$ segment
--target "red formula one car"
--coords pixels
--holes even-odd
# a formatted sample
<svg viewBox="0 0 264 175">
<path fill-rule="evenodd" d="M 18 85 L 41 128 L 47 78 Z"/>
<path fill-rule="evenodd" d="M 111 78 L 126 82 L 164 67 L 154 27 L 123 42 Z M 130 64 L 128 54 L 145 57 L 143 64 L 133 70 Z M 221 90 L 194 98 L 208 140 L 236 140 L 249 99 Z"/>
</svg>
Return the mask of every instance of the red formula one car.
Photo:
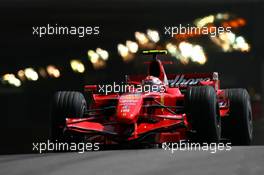
<svg viewBox="0 0 264 175">
<path fill-rule="evenodd" d="M 157 57 L 158 54 L 166 53 L 166 51 L 154 50 L 142 52 L 146 54 L 152 54 L 154 58 L 149 64 L 148 74 L 144 76 L 126 76 L 126 83 L 109 85 L 88 85 L 84 87 L 87 98 L 80 92 L 68 91 L 60 91 L 55 94 L 52 113 L 52 139 L 61 140 L 73 139 L 108 144 L 139 143 L 152 143 L 175 142 L 182 140 L 192 140 L 202 142 L 218 142 L 224 138 L 231 141 L 234 144 L 247 145 L 251 143 L 252 139 L 252 114 L 249 93 L 244 89 L 220 89 L 220 85 L 218 73 L 170 74 L 166 75 L 162 63 Z"/>
</svg>

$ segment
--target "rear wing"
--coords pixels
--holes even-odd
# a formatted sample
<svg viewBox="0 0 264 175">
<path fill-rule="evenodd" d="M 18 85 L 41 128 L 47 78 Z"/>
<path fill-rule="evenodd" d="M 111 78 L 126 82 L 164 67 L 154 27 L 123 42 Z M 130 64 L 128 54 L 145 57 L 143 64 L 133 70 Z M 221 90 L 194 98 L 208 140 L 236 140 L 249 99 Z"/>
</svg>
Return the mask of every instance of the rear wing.
<svg viewBox="0 0 264 175">
<path fill-rule="evenodd" d="M 183 87 L 197 85 L 202 84 L 200 83 L 206 84 L 206 82 L 215 82 L 219 80 L 217 71 L 212 73 L 198 73 L 180 74 L 171 74 L 167 75 L 168 80 L 169 82 L 169 86 L 172 87 Z"/>
<path fill-rule="evenodd" d="M 169 87 L 185 87 L 199 85 L 208 85 L 215 86 L 216 89 L 220 88 L 219 87 L 219 83 L 218 72 L 214 72 L 212 73 L 196 73 L 178 74 L 168 74 L 167 76 Z M 129 82 L 135 82 L 140 83 L 145 79 L 146 75 L 133 75 L 129 76 L 126 76 L 126 81 Z"/>
</svg>

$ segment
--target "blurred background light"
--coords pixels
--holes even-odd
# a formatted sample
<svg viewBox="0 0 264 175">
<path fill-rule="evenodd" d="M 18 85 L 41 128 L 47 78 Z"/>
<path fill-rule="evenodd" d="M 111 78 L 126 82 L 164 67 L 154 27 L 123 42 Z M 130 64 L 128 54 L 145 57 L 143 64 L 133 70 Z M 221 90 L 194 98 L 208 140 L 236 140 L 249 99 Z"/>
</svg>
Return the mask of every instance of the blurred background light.
<svg viewBox="0 0 264 175">
<path fill-rule="evenodd" d="M 23 71 L 25 72 L 25 76 L 28 80 L 33 81 L 37 81 L 39 77 L 38 74 L 33 68 L 29 67 L 30 68 L 27 68 Z"/>
<path fill-rule="evenodd" d="M 157 43 L 160 39 L 159 32 L 155 30 L 148 29 L 147 31 L 147 35 L 150 40 L 155 43 Z"/>
<path fill-rule="evenodd" d="M 224 32 L 226 33 L 222 33 L 217 37 L 211 37 L 211 40 L 217 45 L 225 52 L 230 52 L 235 50 L 236 51 L 249 52 L 250 50 L 250 46 L 247 42 L 243 36 L 236 36 L 234 33 L 230 32 Z"/>
<path fill-rule="evenodd" d="M 139 31 L 135 32 L 135 37 L 139 44 L 142 45 L 146 45 L 149 41 L 148 37 L 146 36 L 147 35 L 141 32 L 137 32 Z"/>
<path fill-rule="evenodd" d="M 215 18 L 219 20 L 228 20 L 230 17 L 231 16 L 227 13 L 220 13 L 216 14 Z"/>
<path fill-rule="evenodd" d="M 208 24 L 213 23 L 215 19 L 214 15 L 211 15 L 201 18 L 198 19 L 194 21 L 194 22 L 196 26 L 201 28 L 202 27 L 206 26 Z"/>
<path fill-rule="evenodd" d="M 192 44 L 191 44 L 187 42 L 184 41 L 180 43 L 179 46 L 180 51 L 182 55 L 183 56 L 187 58 L 191 56 L 192 52 Z"/>
<path fill-rule="evenodd" d="M 235 41 L 235 43 L 233 47 L 235 48 L 233 49 L 239 50 L 243 52 L 248 52 L 250 50 L 250 46 L 246 41 L 244 37 L 240 36 L 238 36 Z"/>
<path fill-rule="evenodd" d="M 16 87 L 20 87 L 21 85 L 21 81 L 17 78 L 16 78 L 14 74 L 7 74 L 3 75 L 2 79 L 7 82 L 7 83 Z"/>
<path fill-rule="evenodd" d="M 166 48 L 170 55 L 171 54 L 173 56 L 177 56 L 177 46 L 171 43 L 167 43 L 166 46 Z"/>
<path fill-rule="evenodd" d="M 49 76 L 55 78 L 59 78 L 60 77 L 60 73 L 59 69 L 58 69 L 53 65 L 48 65 L 46 69 L 47 72 Z"/>
<path fill-rule="evenodd" d="M 95 69 L 100 69 L 105 67 L 106 66 L 106 62 L 109 58 L 109 54 L 108 51 L 107 51 L 103 49 L 98 47 L 95 51 L 93 50 L 88 50 L 87 55 L 88 53 L 89 60 L 90 60 L 92 64 Z"/>
<path fill-rule="evenodd" d="M 79 60 L 71 60 L 70 63 L 72 70 L 77 73 L 83 73 L 85 71 L 85 67 L 83 63 Z"/>
<path fill-rule="evenodd" d="M 101 58 L 105 61 L 108 60 L 109 54 L 107 51 L 100 48 L 98 48 L 97 47 L 96 52 L 100 57 Z"/>
<path fill-rule="evenodd" d="M 90 60 L 93 64 L 97 62 L 98 62 L 99 58 L 99 56 L 96 52 L 92 50 L 88 50 L 88 52 L 87 53 Z"/>
<path fill-rule="evenodd" d="M 178 56 L 181 62 L 181 63 L 185 64 L 189 63 L 189 61 L 195 62 L 202 65 L 206 63 L 207 59 L 207 57 L 205 55 L 203 48 L 199 45 L 194 45 L 190 43 L 184 41 L 179 44 L 179 46 L 180 54 Z"/>
<path fill-rule="evenodd" d="M 191 56 L 191 60 L 194 62 L 196 62 L 203 65 L 204 64 L 206 63 L 207 59 L 205 55 L 202 47 L 198 45 L 196 45 L 192 47 L 192 51 L 191 54 L 192 52 Z"/>
<path fill-rule="evenodd" d="M 118 47 L 118 53 L 124 58 L 128 56 L 129 52 L 128 46 L 127 48 L 126 46 L 122 44 L 118 44 L 117 49 Z"/>
<path fill-rule="evenodd" d="M 26 79 L 24 70 L 20 70 L 17 72 L 17 76 L 18 76 L 20 80 L 25 81 Z"/>
<path fill-rule="evenodd" d="M 138 47 L 139 48 L 137 43 L 129 40 L 126 41 L 126 46 L 131 53 L 135 53 L 138 51 Z"/>
<path fill-rule="evenodd" d="M 93 67 L 96 69 L 101 69 L 105 67 L 106 66 L 106 62 L 104 60 L 100 59 L 95 63 L 93 63 Z"/>
</svg>

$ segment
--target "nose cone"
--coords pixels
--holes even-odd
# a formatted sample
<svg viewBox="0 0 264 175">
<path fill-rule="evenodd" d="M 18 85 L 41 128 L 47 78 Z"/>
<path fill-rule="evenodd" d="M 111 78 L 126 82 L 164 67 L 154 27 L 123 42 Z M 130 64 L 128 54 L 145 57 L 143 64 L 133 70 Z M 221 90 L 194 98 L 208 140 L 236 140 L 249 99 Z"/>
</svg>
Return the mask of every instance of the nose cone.
<svg viewBox="0 0 264 175">
<path fill-rule="evenodd" d="M 140 112 L 143 100 L 142 96 L 139 94 L 125 94 L 127 95 L 123 95 L 120 97 L 117 109 L 117 121 L 122 122 L 120 123 L 130 124 L 136 122 L 138 118 L 139 112 Z"/>
</svg>

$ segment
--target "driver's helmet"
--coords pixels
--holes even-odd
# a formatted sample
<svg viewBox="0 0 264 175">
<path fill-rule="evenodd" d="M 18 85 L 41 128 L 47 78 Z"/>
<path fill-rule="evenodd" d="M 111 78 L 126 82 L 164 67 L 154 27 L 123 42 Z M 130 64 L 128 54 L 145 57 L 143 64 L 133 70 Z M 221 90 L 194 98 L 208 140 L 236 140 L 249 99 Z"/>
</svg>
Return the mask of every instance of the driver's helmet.
<svg viewBox="0 0 264 175">
<path fill-rule="evenodd" d="M 143 82 L 143 85 L 162 85 L 162 81 L 158 78 L 154 76 L 147 76 Z"/>
</svg>

